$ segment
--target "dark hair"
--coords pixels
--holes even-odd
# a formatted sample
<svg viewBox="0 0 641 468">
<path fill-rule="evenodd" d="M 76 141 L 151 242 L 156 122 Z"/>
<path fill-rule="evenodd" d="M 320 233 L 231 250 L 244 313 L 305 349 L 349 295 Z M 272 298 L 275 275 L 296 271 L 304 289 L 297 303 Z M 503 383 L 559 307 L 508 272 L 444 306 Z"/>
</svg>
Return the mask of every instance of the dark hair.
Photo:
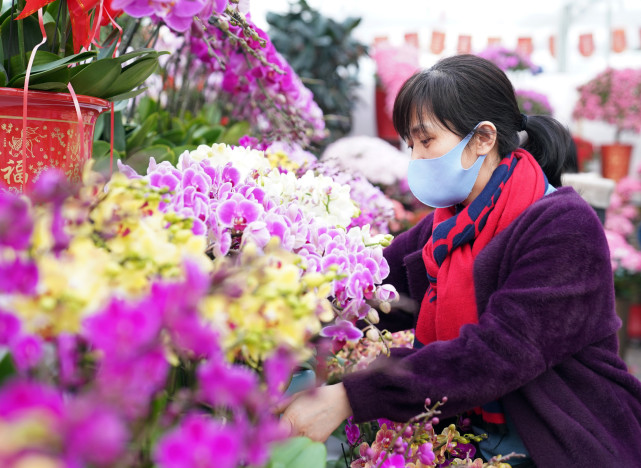
<svg viewBox="0 0 641 468">
<path fill-rule="evenodd" d="M 518 106 L 513 86 L 505 73 L 490 61 L 473 55 L 458 55 L 442 59 L 429 69 L 416 73 L 405 82 L 395 100 L 393 112 L 393 124 L 400 136 L 406 141 L 409 137 L 413 113 L 421 126 L 426 116 L 430 116 L 447 129 L 463 138 L 481 121 L 491 121 L 497 128 L 498 152 L 503 158 L 519 147 L 519 132 L 524 121 Z M 576 149 L 569 131 L 552 117 L 535 115 L 526 117 L 527 142 L 522 146 L 536 158 L 551 184 L 556 187 L 561 185 L 561 172 L 576 172 Z"/>
</svg>

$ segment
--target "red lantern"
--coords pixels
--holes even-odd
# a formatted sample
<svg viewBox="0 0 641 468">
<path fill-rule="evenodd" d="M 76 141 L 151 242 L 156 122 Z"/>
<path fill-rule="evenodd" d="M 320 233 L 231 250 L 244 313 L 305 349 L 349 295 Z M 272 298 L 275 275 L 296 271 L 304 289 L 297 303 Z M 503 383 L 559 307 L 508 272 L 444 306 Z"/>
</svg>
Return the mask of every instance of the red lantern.
<svg viewBox="0 0 641 468">
<path fill-rule="evenodd" d="M 501 38 L 499 37 L 488 37 L 488 46 L 499 46 L 501 43 Z"/>
<path fill-rule="evenodd" d="M 458 39 L 457 52 L 460 54 L 469 54 L 471 51 L 471 36 L 469 35 L 459 35 Z"/>
<path fill-rule="evenodd" d="M 527 56 L 531 55 L 533 51 L 533 45 L 532 38 L 530 37 L 519 37 L 517 41 L 517 50 L 518 50 L 522 53 Z"/>
<path fill-rule="evenodd" d="M 626 49 L 626 38 L 624 29 L 619 28 L 612 31 L 612 50 L 616 53 L 620 53 Z"/>
<path fill-rule="evenodd" d="M 579 51 L 583 56 L 587 57 L 593 54 L 595 49 L 593 35 L 592 33 L 588 33 L 579 35 Z"/>
<path fill-rule="evenodd" d="M 379 45 L 377 44 L 385 43 L 389 42 L 388 36 L 384 35 L 386 36 L 378 36 L 374 37 L 374 42 L 373 40 L 374 45 Z"/>
<path fill-rule="evenodd" d="M 439 54 L 443 52 L 445 44 L 445 33 L 440 31 L 433 31 L 432 34 L 430 49 L 433 54 Z"/>
<path fill-rule="evenodd" d="M 556 57 L 556 40 L 555 36 L 550 36 L 549 39 L 549 50 L 552 57 Z"/>
<path fill-rule="evenodd" d="M 414 32 L 410 33 L 406 33 L 404 36 L 405 42 L 410 45 L 415 46 L 413 47 L 419 48 L 419 40 L 418 33 Z"/>
</svg>

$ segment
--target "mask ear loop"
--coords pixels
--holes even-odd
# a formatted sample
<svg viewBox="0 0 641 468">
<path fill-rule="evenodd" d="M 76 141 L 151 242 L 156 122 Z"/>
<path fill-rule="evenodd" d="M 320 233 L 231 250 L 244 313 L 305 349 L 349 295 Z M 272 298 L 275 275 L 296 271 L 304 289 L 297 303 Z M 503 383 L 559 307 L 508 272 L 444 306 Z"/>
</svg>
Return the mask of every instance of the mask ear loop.
<svg viewBox="0 0 641 468">
<path fill-rule="evenodd" d="M 38 48 L 46 42 L 47 38 L 43 20 L 42 7 L 38 11 L 38 16 L 41 33 L 43 37 L 42 41 L 34 47 L 31 53 L 25 75 L 25 79 L 23 93 L 23 107 L 22 114 L 23 118 L 22 135 L 22 192 L 25 192 L 26 185 L 28 176 L 27 171 L 27 137 L 28 133 L 27 128 L 27 124 L 28 120 L 27 115 L 28 90 L 30 74 L 36 54 Z"/>
</svg>

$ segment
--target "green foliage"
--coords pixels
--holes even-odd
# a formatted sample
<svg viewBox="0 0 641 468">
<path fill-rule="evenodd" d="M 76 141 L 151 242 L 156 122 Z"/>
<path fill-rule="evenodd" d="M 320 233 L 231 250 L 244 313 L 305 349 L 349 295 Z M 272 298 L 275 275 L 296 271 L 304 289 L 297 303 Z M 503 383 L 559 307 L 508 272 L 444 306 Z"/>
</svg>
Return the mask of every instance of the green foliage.
<svg viewBox="0 0 641 468">
<path fill-rule="evenodd" d="M 326 468 L 326 448 L 322 443 L 314 442 L 308 438 L 304 437 L 294 437 L 274 447 L 271 454 L 269 463 L 266 468 Z"/>
<path fill-rule="evenodd" d="M 330 142 L 344 135 L 351 130 L 352 122 L 351 113 L 356 100 L 356 90 L 360 83 L 358 79 L 359 58 L 367 54 L 367 47 L 352 37 L 353 30 L 360 24 L 361 18 L 348 18 L 340 22 L 324 16 L 309 6 L 305 0 L 300 0 L 292 4 L 289 12 L 285 14 L 268 13 L 266 18 L 270 26 L 268 33 L 275 47 L 285 58 L 307 86 L 314 93 L 314 98 L 325 114 L 327 128 L 331 131 Z"/>
<path fill-rule="evenodd" d="M 171 116 L 170 112 L 156 101 L 148 97 L 144 97 L 140 101 L 131 124 L 123 124 L 124 117 L 122 110 L 114 113 L 114 160 L 120 160 L 134 168 L 138 173 L 145 173 L 149 162 L 149 158 L 153 157 L 157 162 L 166 161 L 176 164 L 180 155 L 185 151 L 195 150 L 200 144 L 210 146 L 215 143 L 225 143 L 236 146 L 240 138 L 249 133 L 249 124 L 245 121 L 222 125 L 220 109 L 213 105 L 205 105 L 196 114 L 186 111 L 181 119 Z M 96 170 L 104 172 L 109 170 L 111 132 L 110 113 L 104 113 L 98 119 L 94 135 L 93 156 Z"/>
<path fill-rule="evenodd" d="M 92 51 L 73 53 L 72 38 L 66 20 L 58 22 L 53 18 L 58 9 L 58 2 L 51 3 L 43 17 L 47 40 L 36 52 L 29 79 L 29 89 L 62 92 L 66 92 L 68 83 L 71 83 L 76 93 L 115 101 L 126 99 L 136 94 L 131 92 L 141 85 L 158 67 L 158 57 L 165 53 L 150 49 L 142 49 L 112 58 L 116 43 L 115 37 L 110 36 L 105 39 L 100 52 Z M 43 37 L 38 22 L 36 13 L 21 20 L 14 20 L 21 8 L 20 6 L 14 10 L 13 18 L 10 9 L 0 16 L 0 86 L 19 88 L 24 86 L 27 66 L 33 50 Z M 59 41 L 62 36 L 67 38 L 64 45 Z"/>
<path fill-rule="evenodd" d="M 16 374 L 16 368 L 12 358 L 10 354 L 5 350 L 0 350 L 0 385 L 6 380 L 10 378 Z"/>
</svg>

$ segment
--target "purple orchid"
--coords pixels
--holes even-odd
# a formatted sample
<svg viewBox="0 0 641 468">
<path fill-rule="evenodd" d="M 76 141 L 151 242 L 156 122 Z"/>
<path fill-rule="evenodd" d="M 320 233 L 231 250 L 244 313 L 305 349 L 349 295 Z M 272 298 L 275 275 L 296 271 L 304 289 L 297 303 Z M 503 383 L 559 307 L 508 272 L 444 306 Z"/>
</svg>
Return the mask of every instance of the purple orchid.
<svg viewBox="0 0 641 468">
<path fill-rule="evenodd" d="M 162 437 L 158 442 L 153 454 L 153 458 L 159 468 L 191 468 L 195 466 L 202 468 L 234 468 L 238 465 L 241 446 L 237 430 L 231 425 L 222 425 L 208 416 L 197 414 L 190 414 L 185 417 L 180 426 Z"/>
<path fill-rule="evenodd" d="M 222 202 L 219 206 L 216 214 L 219 221 L 223 226 L 230 227 L 235 230 L 242 231 L 250 223 L 256 221 L 261 213 L 262 209 L 257 203 L 244 199 L 234 198 Z"/>
<path fill-rule="evenodd" d="M 250 370 L 237 366 L 232 366 L 216 360 L 211 360 L 201 365 L 197 370 L 197 375 L 200 386 L 199 393 L 199 399 L 214 406 L 225 406 L 236 407 L 244 404 L 251 394 L 257 390 L 258 386 L 258 379 L 256 374 Z"/>
<path fill-rule="evenodd" d="M 26 249 L 29 245 L 34 225 L 31 216 L 28 202 L 18 196 L 5 191 L 0 190 L 0 246 L 6 246 L 18 250 Z"/>
<path fill-rule="evenodd" d="M 334 323 L 336 324 L 325 327 L 321 332 L 321 336 L 330 337 L 339 341 L 356 341 L 363 337 L 363 333 L 360 329 L 356 328 L 352 322 L 345 320 L 339 319 Z"/>
</svg>

